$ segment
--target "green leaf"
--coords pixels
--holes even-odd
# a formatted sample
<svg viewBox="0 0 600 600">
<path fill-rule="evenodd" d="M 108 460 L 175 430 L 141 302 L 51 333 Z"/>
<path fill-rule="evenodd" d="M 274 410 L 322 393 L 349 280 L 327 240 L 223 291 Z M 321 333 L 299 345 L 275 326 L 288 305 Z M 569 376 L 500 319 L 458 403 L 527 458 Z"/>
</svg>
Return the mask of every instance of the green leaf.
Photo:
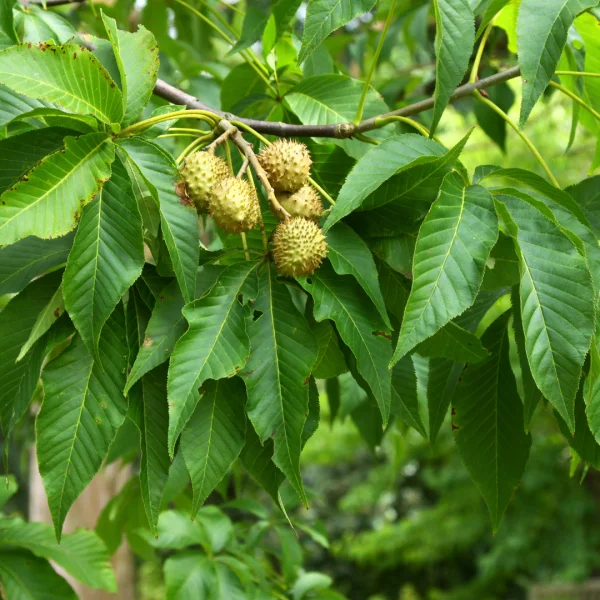
<svg viewBox="0 0 600 600">
<path fill-rule="evenodd" d="M 333 378 L 347 371 L 347 367 L 344 358 L 337 341 L 337 335 L 331 323 L 327 319 L 317 323 L 312 315 L 312 305 L 310 308 L 310 315 L 307 304 L 307 309 L 306 316 L 311 329 L 317 340 L 318 348 L 318 353 L 312 373 L 317 379 L 328 379 Z"/>
<path fill-rule="evenodd" d="M 167 396 L 167 368 L 156 369 L 145 375 L 130 392 L 130 400 L 129 415 L 138 428 L 141 438 L 141 449 L 140 484 L 143 502 L 153 536 L 158 536 L 157 526 L 163 494 L 168 478 L 170 463 L 167 447 L 168 413 Z"/>
<path fill-rule="evenodd" d="M 141 274 L 144 263 L 144 256 L 141 219 L 126 170 L 118 158 L 113 164 L 111 178 L 92 202 L 84 208 L 81 219 L 68 260 L 64 278 L 64 299 L 68 313 L 87 347 L 97 359 L 98 345 L 103 326 L 122 296 Z"/>
<path fill-rule="evenodd" d="M 94 532 L 81 528 L 73 533 L 64 535 L 59 545 L 56 541 L 51 527 L 43 523 L 26 522 L 18 518 L 0 519 L 0 545 L 9 548 L 17 547 L 28 550 L 37 556 L 54 562 L 75 578 L 91 588 L 116 592 L 117 588 L 114 573 L 105 547 L 100 539 Z"/>
<path fill-rule="evenodd" d="M 15 119 L 36 109 L 45 108 L 54 108 L 52 104 L 27 97 L 17 93 L 0 83 L 0 127 L 3 127 Z"/>
<path fill-rule="evenodd" d="M 486 4 L 485 11 L 482 17 L 477 31 L 476 38 L 478 39 L 484 31 L 489 23 L 493 20 L 496 15 L 503 9 L 505 5 L 509 3 L 509 0 L 492 0 L 489 2 L 483 2 L 479 5 Z M 476 11 L 476 16 L 478 16 L 480 12 Z"/>
<path fill-rule="evenodd" d="M 420 412 L 417 394 L 417 382 L 415 370 L 411 356 L 405 356 L 392 368 L 392 389 L 391 414 L 397 415 L 407 424 L 412 427 L 421 434 L 424 438 L 428 437 Z"/>
<path fill-rule="evenodd" d="M 0 313 L 0 366 L 0 421 L 6 437 L 26 412 L 39 380 L 43 360 L 45 355 L 43 342 L 38 343 L 21 362 L 15 363 L 20 351 L 27 341 L 39 314 L 49 302 L 60 284 L 61 273 L 53 273 L 35 281 L 9 303 Z"/>
<path fill-rule="evenodd" d="M 246 441 L 239 458 L 245 469 L 250 475 L 272 498 L 278 506 L 280 502 L 279 497 L 279 489 L 285 478 L 283 474 L 275 465 L 272 460 L 274 447 L 272 439 L 268 439 L 263 445 L 253 427 L 247 427 L 246 432 Z"/>
<path fill-rule="evenodd" d="M 47 561 L 39 559 L 27 552 L 11 550 L 7 552 L 0 552 L 0 577 L 4 597 L 13 600 L 76 600 L 77 597 L 68 583 L 61 577 L 57 573 Z"/>
<path fill-rule="evenodd" d="M 134 122 L 148 103 L 156 82 L 159 66 L 159 55 L 156 40 L 151 32 L 141 25 L 135 33 L 129 33 L 118 29 L 116 21 L 102 13 L 102 18 L 109 39 L 112 45 L 120 75 L 124 112 L 122 125 L 126 126 Z"/>
<path fill-rule="evenodd" d="M 533 415 L 538 404 L 543 398 L 542 394 L 536 385 L 528 362 L 525 346 L 525 337 L 521 315 L 521 308 L 519 300 L 519 291 L 515 285 L 511 295 L 511 299 L 513 319 L 512 323 L 515 345 L 518 357 L 518 362 L 520 369 L 520 382 L 521 386 L 519 390 L 523 404 L 524 421 L 525 431 L 529 432 Z M 519 377 L 517 377 L 517 385 L 519 388 Z"/>
<path fill-rule="evenodd" d="M 391 374 L 387 367 L 391 354 L 391 346 L 384 325 L 373 313 L 373 305 L 359 286 L 350 277 L 337 275 L 326 262 L 321 268 L 308 278 L 301 280 L 301 285 L 312 295 L 315 305 L 315 320 L 331 319 L 335 322 L 337 330 L 345 344 L 350 347 L 357 361 L 358 370 L 367 383 L 379 406 L 382 415 L 383 425 L 387 425 L 390 413 L 391 391 Z"/>
<path fill-rule="evenodd" d="M 415 134 L 406 134 L 389 138 L 377 146 L 373 146 L 356 164 L 346 179 L 340 191 L 336 202 L 324 225 L 324 230 L 328 231 L 334 224 L 361 206 L 362 202 L 373 192 L 394 175 L 416 165 L 432 162 L 443 153 L 443 148 L 436 142 Z"/>
<path fill-rule="evenodd" d="M 160 300 L 156 303 L 145 332 L 145 336 L 128 378 L 125 390 L 125 395 L 141 377 L 168 359 L 172 353 L 176 342 L 186 330 L 186 322 L 182 313 L 184 301 L 176 281 L 175 280 L 162 290 L 160 294 Z"/>
<path fill-rule="evenodd" d="M 52 154 L 45 158 L 15 185 L 0 196 L 0 236 L 4 245 L 11 244 L 31 234 L 46 239 L 65 235 L 77 225 L 80 211 L 96 194 L 110 175 L 110 166 L 114 158 L 114 146 L 104 133 L 92 133 L 76 138 L 66 137 L 65 151 Z"/>
<path fill-rule="evenodd" d="M 62 282 L 48 303 L 40 312 L 30 332 L 28 339 L 22 347 L 17 358 L 17 362 L 23 359 L 23 358 L 36 343 L 52 326 L 60 317 L 64 312 L 64 303 L 62 291 Z"/>
<path fill-rule="evenodd" d="M 436 57 L 436 85 L 434 95 L 435 101 L 432 122 L 430 129 L 433 134 L 452 95 L 463 78 L 469 64 L 475 38 L 475 24 L 473 12 L 468 0 L 434 0 L 434 9 L 436 25 L 435 51 Z"/>
<path fill-rule="evenodd" d="M 466 467 L 488 506 L 492 520 L 493 530 L 497 530 L 507 506 L 524 472 L 531 445 L 531 435 L 524 433 L 523 408 L 518 396 L 515 380 L 510 367 L 507 329 L 508 317 L 504 316 L 496 321 L 483 336 L 484 345 L 490 349 L 491 356 L 481 363 L 471 366 L 463 373 L 460 388 L 453 401 L 454 414 L 453 421 L 456 442 Z"/>
<path fill-rule="evenodd" d="M 576 184 L 569 186 L 565 190 L 574 200 L 584 212 L 596 237 L 600 238 L 600 175 L 587 178 Z"/>
<path fill-rule="evenodd" d="M 124 343 L 125 333 L 123 312 L 119 305 L 105 325 L 99 346 L 99 354 L 102 360 L 102 368 L 96 363 L 80 338 L 76 337 L 66 351 L 45 367 L 43 379 L 45 394 L 43 404 L 36 421 L 37 449 L 39 468 L 45 487 L 57 539 L 60 540 L 63 522 L 70 507 L 99 469 L 118 430 L 124 420 L 127 406 L 122 394 L 127 364 L 127 348 Z"/>
<path fill-rule="evenodd" d="M 0 249 L 0 295 L 11 293 L 18 293 L 28 285 L 30 281 L 59 266 L 66 262 L 73 240 L 73 234 L 51 240 L 42 240 L 33 236 L 25 238 L 14 244 Z"/>
<path fill-rule="evenodd" d="M 0 82 L 16 92 L 32 98 L 56 104 L 67 110 L 82 114 L 90 114 L 107 124 L 120 123 L 123 117 L 123 105 L 121 92 L 98 60 L 85 48 L 75 44 L 55 45 L 42 43 L 37 45 L 26 44 L 12 47 L 0 52 Z M 81 81 L 88 82 L 82 85 Z"/>
<path fill-rule="evenodd" d="M 577 394 L 575 400 L 575 433 L 572 433 L 572 429 L 569 427 L 557 412 L 554 413 L 557 418 L 561 431 L 569 444 L 586 465 L 590 465 L 597 469 L 600 468 L 600 447 L 591 430 L 586 415 L 586 407 L 583 395 L 583 390 L 584 386 L 582 385 Z"/>
<path fill-rule="evenodd" d="M 384 300 L 379 285 L 377 271 L 371 252 L 363 240 L 348 226 L 343 223 L 338 223 L 329 230 L 327 235 L 328 257 L 335 271 L 340 275 L 352 275 L 357 281 L 373 302 L 387 327 L 391 330 L 391 324 L 385 306 Z"/>
<path fill-rule="evenodd" d="M 198 510 L 226 474 L 244 446 L 246 427 L 246 416 L 244 411 L 245 397 L 245 390 L 241 381 L 236 378 L 205 382 L 203 389 L 203 395 L 182 433 L 181 450 L 191 478 L 194 496 L 190 516 L 194 518 Z"/>
<path fill-rule="evenodd" d="M 457 363 L 450 359 L 444 359 L 434 358 L 429 361 L 429 367 L 427 379 L 427 388 L 426 392 L 427 400 L 428 428 L 428 438 L 431 444 L 434 444 L 440 429 L 443 423 L 455 393 L 457 385 L 461 380 L 460 377 L 462 372 L 465 367 L 464 363 Z"/>
<path fill-rule="evenodd" d="M 452 322 L 449 322 L 432 336 L 415 347 L 415 351 L 422 356 L 433 358 L 446 358 L 458 362 L 479 362 L 490 355 L 475 335 Z"/>
<path fill-rule="evenodd" d="M 45 6 L 41 6 L 29 5 L 26 10 L 18 11 L 16 20 L 18 23 L 17 29 L 22 32 L 22 42 L 31 42 L 36 43 L 49 41 L 61 43 L 66 43 L 78 37 L 77 31 L 73 27 L 65 18 L 54 12 L 47 10 Z"/>
<path fill-rule="evenodd" d="M 19 42 L 17 36 L 15 29 L 13 15 L 13 8 L 16 4 L 16 0 L 0 0 L 0 51 Z"/>
<path fill-rule="evenodd" d="M 237 42 L 233 47 L 228 54 L 230 55 L 248 48 L 261 39 L 265 28 L 269 19 L 271 8 L 271 0 L 248 0 L 246 8 L 246 13 L 243 20 L 241 33 Z"/>
<path fill-rule="evenodd" d="M 309 139 L 305 142 L 308 148 L 312 161 L 311 170 L 313 179 L 333 197 L 337 197 L 345 179 L 355 163 L 354 159 L 348 156 L 341 148 L 330 143 L 317 143 Z"/>
<path fill-rule="evenodd" d="M 356 17 L 371 10 L 375 4 L 374 0 L 309 0 L 307 8 L 301 49 L 298 59 L 300 65 L 304 60 L 329 34 L 343 26 Z"/>
<path fill-rule="evenodd" d="M 259 273 L 259 292 L 253 310 L 263 313 L 247 328 L 250 339 L 250 357 L 241 375 L 245 382 L 248 394 L 247 413 L 262 443 L 272 437 L 274 444 L 273 461 L 288 478 L 303 503 L 307 504 L 300 471 L 300 454 L 302 443 L 302 434 L 308 411 L 308 379 L 317 357 L 317 343 L 303 315 L 297 310 L 285 285 L 277 281 L 274 267 L 269 265 Z"/>
<path fill-rule="evenodd" d="M 301 81 L 286 94 L 285 100 L 291 109 L 304 124 L 330 125 L 345 122 L 351 123 L 365 83 L 346 76 L 337 74 L 324 75 L 310 77 Z M 386 104 L 374 90 L 370 89 L 367 94 L 364 113 L 364 118 L 372 117 L 383 114 L 389 110 Z M 357 158 L 365 154 L 370 146 L 357 140 L 328 138 L 324 141 L 341 146 L 350 156 Z M 393 127 L 389 126 L 385 128 L 369 132 L 370 137 L 379 140 L 389 137 L 393 131 Z"/>
<path fill-rule="evenodd" d="M 128 140 L 124 140 L 121 145 L 138 168 L 160 210 L 161 228 L 173 267 L 185 301 L 189 302 L 194 299 L 197 269 L 199 258 L 198 217 L 193 205 L 178 196 L 175 185 L 181 177 L 172 157 L 158 146 L 145 140 L 135 138 Z"/>
<path fill-rule="evenodd" d="M 565 420 L 572 431 L 574 427 L 574 401 L 579 385 L 581 371 L 594 329 L 594 295 L 590 276 L 585 259 L 558 227 L 522 198 L 499 196 L 496 206 L 510 234 L 517 243 L 521 274 L 520 291 L 522 318 L 525 340 L 525 347 L 532 374 L 537 386 Z"/>
<path fill-rule="evenodd" d="M 545 90 L 553 75 L 566 42 L 569 29 L 579 13 L 598 4 L 597 0 L 521 0 L 517 22 L 517 32 L 518 54 L 523 82 L 522 100 L 520 118 L 520 127 L 524 126 L 535 104 Z"/>
<path fill-rule="evenodd" d="M 435 333 L 452 319 L 462 313 L 474 302 L 480 287 L 487 258 L 498 237 L 497 218 L 494 210 L 492 197 L 487 190 L 478 185 L 466 187 L 457 173 L 450 173 L 444 180 L 438 197 L 432 206 L 420 230 L 416 245 L 413 268 L 413 284 L 407 304 L 398 342 L 392 360 L 393 364 L 417 345 Z"/>
<path fill-rule="evenodd" d="M 47 155 L 52 153 L 64 146 L 64 137 L 72 133 L 67 129 L 50 127 L 44 129 L 30 131 L 19 135 L 15 135 L 0 141 L 0 193 L 2 193 Z"/>
<path fill-rule="evenodd" d="M 216 581 L 212 562 L 203 553 L 190 551 L 173 556 L 165 561 L 164 570 L 166 589 L 166 600 L 195 600 L 212 598 L 215 590 Z"/>
<path fill-rule="evenodd" d="M 168 387 L 169 407 L 169 455 L 174 456 L 175 442 L 193 413 L 200 398 L 199 389 L 206 380 L 234 376 L 244 365 L 248 356 L 249 342 L 245 323 L 249 310 L 237 299 L 240 294 L 244 294 L 244 300 L 255 296 L 257 262 L 246 262 L 232 265 L 223 271 L 214 287 L 205 296 L 185 306 L 183 313 L 189 324 L 188 330 L 177 343 L 170 362 Z"/>
</svg>

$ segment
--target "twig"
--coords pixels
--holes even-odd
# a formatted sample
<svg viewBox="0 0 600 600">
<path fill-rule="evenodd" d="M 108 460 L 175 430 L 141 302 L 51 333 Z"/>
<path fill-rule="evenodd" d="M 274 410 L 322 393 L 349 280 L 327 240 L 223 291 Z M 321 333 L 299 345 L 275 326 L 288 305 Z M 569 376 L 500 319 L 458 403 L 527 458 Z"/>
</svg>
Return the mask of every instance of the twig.
<svg viewBox="0 0 600 600">
<path fill-rule="evenodd" d="M 434 107 L 434 99 L 430 98 L 381 115 L 364 120 L 357 126 L 347 123 L 340 123 L 332 125 L 300 125 L 243 118 L 211 108 L 194 97 L 159 79 L 156 84 L 154 93 L 172 103 L 186 106 L 192 109 L 199 109 L 212 112 L 230 121 L 235 120 L 248 125 L 260 133 L 282 137 L 326 137 L 342 139 L 351 137 L 357 132 L 361 133 L 382 127 L 377 121 L 392 116 L 409 116 L 429 110 Z M 485 89 L 520 76 L 520 68 L 516 66 L 473 83 L 469 83 L 457 88 L 451 98 L 452 101 L 469 96 L 476 90 Z"/>
<path fill-rule="evenodd" d="M 281 215 L 284 219 L 288 219 L 292 216 L 280 204 L 275 195 L 274 190 L 269 181 L 266 173 L 260 164 L 253 150 L 252 145 L 244 139 L 240 131 L 226 119 L 222 119 L 218 124 L 218 128 L 224 132 L 232 131 L 229 136 L 232 142 L 239 148 L 254 170 L 264 188 L 272 210 L 277 215 Z"/>
<path fill-rule="evenodd" d="M 249 161 L 247 157 L 245 157 L 243 163 L 236 176 L 237 178 L 241 178 L 244 173 L 247 169 L 249 165 Z"/>
<path fill-rule="evenodd" d="M 223 143 L 233 134 L 233 130 L 229 129 L 224 131 L 224 132 L 206 147 L 206 150 L 213 154 L 216 150 L 217 146 Z"/>
</svg>

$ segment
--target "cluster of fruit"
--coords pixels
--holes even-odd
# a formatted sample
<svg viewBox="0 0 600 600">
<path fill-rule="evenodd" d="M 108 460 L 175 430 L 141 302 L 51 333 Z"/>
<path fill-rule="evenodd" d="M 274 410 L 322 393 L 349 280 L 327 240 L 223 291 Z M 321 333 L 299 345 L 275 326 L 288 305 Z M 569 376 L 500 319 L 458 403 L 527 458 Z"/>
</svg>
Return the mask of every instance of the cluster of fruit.
<svg viewBox="0 0 600 600">
<path fill-rule="evenodd" d="M 289 214 L 291 218 L 283 217 L 283 213 L 277 215 L 281 219 L 272 236 L 273 256 L 279 275 L 293 277 L 310 274 L 318 268 L 327 253 L 327 242 L 317 223 L 323 211 L 321 201 L 317 192 L 308 182 L 312 160 L 305 145 L 294 141 L 279 140 L 264 149 L 258 157 L 260 164 L 264 170 L 280 204 Z M 188 156 L 182 169 L 188 193 L 200 213 L 208 212 L 222 230 L 229 233 L 243 233 L 255 228 L 261 219 L 260 205 L 256 191 L 247 180 L 233 176 L 224 160 L 208 152 L 200 151 Z"/>
</svg>

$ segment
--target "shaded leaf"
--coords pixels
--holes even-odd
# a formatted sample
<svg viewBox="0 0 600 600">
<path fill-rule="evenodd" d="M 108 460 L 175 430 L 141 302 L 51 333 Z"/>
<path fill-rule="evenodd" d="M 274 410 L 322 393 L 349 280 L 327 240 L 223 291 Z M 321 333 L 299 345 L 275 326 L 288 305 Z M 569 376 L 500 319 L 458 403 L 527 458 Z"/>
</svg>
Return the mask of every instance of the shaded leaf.
<svg viewBox="0 0 600 600">
<path fill-rule="evenodd" d="M 432 336 L 415 347 L 415 351 L 422 356 L 433 358 L 443 358 L 450 359 L 456 362 L 477 362 L 486 358 L 489 354 L 475 335 L 452 322 L 449 322 Z"/>
<path fill-rule="evenodd" d="M 507 506 L 524 472 L 531 445 L 531 436 L 524 433 L 523 408 L 519 400 L 515 382 L 509 363 L 507 325 L 509 317 L 505 316 L 494 323 L 484 335 L 483 342 L 490 350 L 490 357 L 481 363 L 471 366 L 463 374 L 459 392 L 453 400 L 454 411 L 453 424 L 456 442 L 466 467 L 488 506 L 492 520 L 493 530 L 497 530 Z"/>
<path fill-rule="evenodd" d="M 327 263 L 308 278 L 301 281 L 301 285 L 312 295 L 315 305 L 315 320 L 331 319 L 335 322 L 337 330 L 345 344 L 349 346 L 356 358 L 358 371 L 368 384 L 382 414 L 383 425 L 387 425 L 390 412 L 391 390 L 391 374 L 387 367 L 391 353 L 391 345 L 383 323 L 379 323 L 381 330 L 377 331 L 379 318 L 374 319 L 372 304 L 360 287 L 350 277 L 337 275 Z"/>
<path fill-rule="evenodd" d="M 405 356 L 392 368 L 392 389 L 391 414 L 397 415 L 407 424 L 412 427 L 424 437 L 428 437 L 420 412 L 417 394 L 417 382 L 415 370 L 411 356 Z"/>
</svg>

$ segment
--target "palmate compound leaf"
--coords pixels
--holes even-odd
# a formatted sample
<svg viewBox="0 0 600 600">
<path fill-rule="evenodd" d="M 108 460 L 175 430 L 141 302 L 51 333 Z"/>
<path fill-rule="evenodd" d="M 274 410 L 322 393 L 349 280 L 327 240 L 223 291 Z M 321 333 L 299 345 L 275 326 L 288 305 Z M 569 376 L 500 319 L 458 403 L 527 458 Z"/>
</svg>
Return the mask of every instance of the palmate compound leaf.
<svg viewBox="0 0 600 600">
<path fill-rule="evenodd" d="M 195 410 L 183 431 L 181 439 L 181 450 L 191 478 L 194 496 L 190 516 L 194 518 L 199 508 L 225 475 L 242 450 L 245 441 L 246 425 L 246 417 L 244 409 L 246 395 L 243 383 L 237 378 L 210 380 L 203 385 L 203 394 Z"/>
<path fill-rule="evenodd" d="M 178 196 L 176 186 L 181 177 L 173 158 L 161 148 L 151 142 L 137 138 L 121 141 L 121 146 L 137 167 L 159 208 L 162 232 L 178 283 L 186 303 L 194 299 L 199 253 L 198 220 L 196 211 L 193 205 Z"/>
<path fill-rule="evenodd" d="M 274 267 L 270 264 L 259 272 L 258 296 L 252 310 L 263 313 L 247 328 L 250 339 L 250 357 L 241 375 L 245 381 L 248 394 L 247 413 L 262 443 L 271 438 L 274 444 L 273 461 L 288 478 L 303 503 L 307 504 L 299 467 L 303 431 L 308 412 L 309 394 L 309 376 L 317 358 L 317 342 L 304 316 L 297 310 L 285 285 L 277 281 Z"/>
<path fill-rule="evenodd" d="M 469 473 L 479 489 L 489 509 L 494 531 L 497 530 L 507 506 L 525 470 L 531 444 L 531 436 L 524 432 L 523 407 L 518 395 L 515 379 L 510 367 L 508 333 L 508 315 L 504 315 L 493 324 L 483 336 L 483 343 L 490 351 L 490 356 L 485 361 L 470 366 L 464 371 L 453 401 L 453 427 L 458 448 Z"/>
<path fill-rule="evenodd" d="M 356 358 L 358 371 L 367 383 L 381 411 L 383 424 L 387 425 L 390 413 L 391 395 L 391 373 L 388 369 L 388 364 L 391 357 L 391 349 L 390 336 L 368 297 L 354 280 L 348 276 L 337 275 L 327 261 L 312 275 L 300 281 L 301 285 L 312 295 L 315 305 L 315 320 L 330 319 L 334 321 L 338 332 L 345 344 L 349 347 Z"/>
<path fill-rule="evenodd" d="M 58 237 L 66 234 L 76 227 L 81 209 L 92 200 L 111 174 L 111 164 L 114 159 L 114 146 L 104 133 L 92 133 L 75 138 L 67 137 L 65 141 L 65 150 L 49 155 L 18 182 L 0 196 L 0 240 L 3 245 L 11 244 L 25 237 L 32 235 L 45 239 Z"/>
<path fill-rule="evenodd" d="M 133 387 L 129 393 L 130 406 L 128 414 L 138 428 L 141 437 L 140 481 L 141 493 L 146 513 L 153 535 L 157 535 L 157 526 L 163 494 L 168 478 L 170 463 L 167 447 L 168 415 L 167 394 L 167 369 L 164 365 L 144 375 Z"/>
<path fill-rule="evenodd" d="M 538 388 L 553 405 L 572 431 L 575 427 L 574 412 L 574 401 L 579 385 L 582 367 L 589 348 L 594 328 L 594 292 L 589 271 L 585 259 L 577 250 L 571 241 L 559 228 L 532 205 L 520 198 L 503 195 L 497 197 L 496 205 L 498 212 L 516 243 L 521 272 L 520 291 L 521 315 L 525 337 L 525 348 L 532 375 Z"/>
<path fill-rule="evenodd" d="M 125 343 L 125 322 L 122 308 L 119 304 L 104 327 L 99 346 L 99 353 L 103 367 L 96 363 L 80 337 L 76 336 L 69 347 L 58 357 L 45 367 L 43 377 L 45 395 L 36 423 L 37 455 L 57 539 L 60 540 L 63 523 L 70 506 L 89 483 L 100 467 L 117 432 L 125 417 L 127 404 L 122 392 L 125 382 L 128 349 Z"/>
<path fill-rule="evenodd" d="M 113 592 L 117 589 L 114 573 L 109 561 L 109 557 L 105 546 L 95 532 L 81 528 L 73 533 L 64 535 L 60 544 L 57 544 L 51 527 L 44 523 L 26 522 L 18 518 L 4 519 L 0 519 L 0 553 L 6 549 L 13 550 L 19 548 L 30 551 L 37 556 L 54 562 L 75 578 L 91 588 L 102 589 Z"/>
<path fill-rule="evenodd" d="M 216 283 L 205 296 L 189 304 L 182 311 L 189 324 L 188 330 L 178 341 L 170 361 L 168 387 L 169 419 L 168 447 L 170 456 L 174 456 L 174 449 L 177 439 L 193 413 L 200 398 L 200 388 L 207 379 L 219 379 L 233 376 L 245 365 L 249 352 L 249 341 L 245 324 L 250 312 L 245 302 L 256 297 L 256 262 L 245 262 L 231 265 L 221 273 Z M 242 300 L 237 299 L 241 294 Z"/>
<path fill-rule="evenodd" d="M 65 305 L 70 317 L 86 345 L 98 361 L 98 344 L 103 326 L 122 296 L 141 274 L 144 263 L 144 255 L 141 219 L 128 175 L 118 157 L 113 163 L 111 178 L 91 203 L 84 208 L 66 267 L 63 284 Z"/>
<path fill-rule="evenodd" d="M 104 123 L 120 123 L 123 117 L 123 102 L 121 92 L 111 78 L 106 70 L 86 47 L 73 44 L 57 45 L 41 43 L 38 45 L 26 44 L 15 46 L 0 52 L 0 82 L 16 92 L 31 98 L 53 103 L 73 112 L 92 115 Z"/>
<path fill-rule="evenodd" d="M 135 33 L 119 30 L 115 20 L 103 14 L 102 18 L 110 41 L 112 45 L 120 77 L 124 108 L 123 127 L 135 121 L 148 102 L 157 79 L 159 64 L 159 56 L 158 47 L 153 34 L 141 25 Z"/>
<path fill-rule="evenodd" d="M 519 60 L 523 82 L 523 87 L 520 120 L 520 127 L 524 126 L 535 104 L 546 88 L 556 68 L 567 39 L 569 29 L 578 14 L 598 4 L 598 0 L 522 0 L 519 9 L 517 23 L 517 40 Z"/>
<path fill-rule="evenodd" d="M 398 342 L 392 360 L 393 364 L 472 305 L 480 288 L 486 261 L 498 235 L 498 224 L 491 194 L 479 185 L 466 187 L 459 175 L 453 172 L 446 176 L 439 193 L 421 227 L 417 241 L 413 262 L 413 284 L 406 307 Z"/>
<path fill-rule="evenodd" d="M 450 99 L 456 88 L 460 83 L 467 69 L 472 51 L 475 37 L 475 22 L 473 12 L 468 0 L 434 0 L 434 9 L 436 25 L 435 51 L 436 55 L 436 85 L 434 94 L 435 102 L 431 128 L 433 134 Z"/>
</svg>

